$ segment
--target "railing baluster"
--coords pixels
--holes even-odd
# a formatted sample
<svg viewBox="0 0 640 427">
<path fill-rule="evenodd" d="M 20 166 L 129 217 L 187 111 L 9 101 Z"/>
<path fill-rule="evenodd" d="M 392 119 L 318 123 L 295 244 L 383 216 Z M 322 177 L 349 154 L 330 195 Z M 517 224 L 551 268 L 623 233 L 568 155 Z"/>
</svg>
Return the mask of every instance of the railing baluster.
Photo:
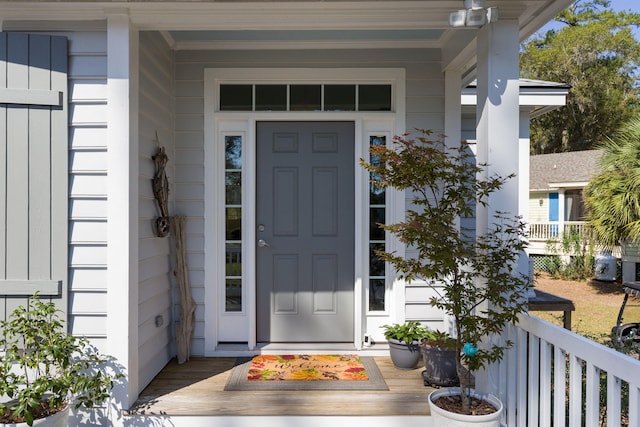
<svg viewBox="0 0 640 427">
<path fill-rule="evenodd" d="M 621 383 L 620 379 L 609 373 L 607 373 L 607 396 L 606 400 L 607 404 L 607 410 L 606 414 L 607 420 L 606 426 L 610 427 L 621 426 Z"/>
<path fill-rule="evenodd" d="M 552 376 L 551 363 L 551 345 L 544 340 L 540 340 L 540 369 L 539 384 L 540 390 L 539 397 L 539 427 L 551 427 L 551 380 Z"/>
<path fill-rule="evenodd" d="M 640 389 L 639 391 L 640 384 L 636 383 L 637 384 L 629 384 L 629 427 L 640 427 Z"/>
<path fill-rule="evenodd" d="M 600 370 L 590 362 L 586 362 L 586 398 L 585 402 L 586 408 L 586 418 L 585 423 L 586 427 L 598 427 L 599 423 L 599 416 L 600 410 L 599 399 L 600 377 Z"/>
<path fill-rule="evenodd" d="M 569 354 L 569 393 L 570 397 L 569 404 L 569 427 L 581 427 L 582 409 L 582 365 L 581 360 L 576 357 L 575 355 Z"/>
<path fill-rule="evenodd" d="M 539 338 L 530 333 L 529 338 L 529 391 L 535 391 L 529 393 L 528 404 L 528 426 L 538 426 L 539 409 L 539 393 L 534 392 L 539 389 L 540 349 L 540 345 Z"/>
<path fill-rule="evenodd" d="M 506 409 L 507 426 L 516 426 L 517 422 L 516 415 L 517 409 L 518 359 L 518 346 L 515 345 L 508 349 L 506 357 L 507 373 L 507 382 Z M 512 342 L 517 343 L 519 334 L 525 332 L 513 326 L 507 327 L 507 339 L 511 340 Z"/>
<path fill-rule="evenodd" d="M 527 366 L 527 339 L 528 333 L 525 331 L 520 329 L 519 331 L 517 344 L 518 348 L 518 366 L 517 379 L 518 377 L 517 392 L 518 407 L 517 416 L 517 427 L 527 427 L 527 413 L 526 409 L 527 405 Z"/>
<path fill-rule="evenodd" d="M 564 426 L 566 423 L 566 410 L 567 388 L 566 374 L 567 368 L 567 357 L 566 353 L 563 349 L 556 345 L 554 351 L 554 404 L 554 427 Z"/>
</svg>

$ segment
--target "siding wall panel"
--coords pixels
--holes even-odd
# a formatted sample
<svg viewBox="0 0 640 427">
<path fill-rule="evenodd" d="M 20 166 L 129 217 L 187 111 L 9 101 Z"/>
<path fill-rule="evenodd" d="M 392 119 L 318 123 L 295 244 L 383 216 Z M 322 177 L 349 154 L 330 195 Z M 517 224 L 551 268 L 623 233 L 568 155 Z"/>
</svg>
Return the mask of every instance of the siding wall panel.
<svg viewBox="0 0 640 427">
<path fill-rule="evenodd" d="M 97 150 L 93 149 L 83 150 L 76 149 L 70 153 L 70 163 L 72 166 L 72 172 L 79 172 L 97 170 L 107 170 L 106 154 L 105 150 Z"/>
<path fill-rule="evenodd" d="M 78 267 L 71 269 L 70 280 L 70 293 L 79 292 L 83 292 L 90 291 L 94 292 L 97 290 L 104 290 L 107 286 L 106 276 L 103 268 L 84 268 Z"/>
<path fill-rule="evenodd" d="M 70 225 L 70 242 L 73 244 L 94 243 L 105 244 L 107 241 L 107 222 L 103 220 L 95 220 L 91 221 L 78 219 Z"/>
<path fill-rule="evenodd" d="M 106 122 L 105 124 L 94 126 L 87 126 L 79 127 L 77 124 L 69 129 L 70 137 L 70 143 L 73 143 L 72 148 L 76 149 L 81 148 L 101 147 L 106 149 Z"/>
<path fill-rule="evenodd" d="M 102 170 L 98 170 L 91 172 L 85 170 L 81 173 L 72 173 L 70 179 L 70 191 L 71 197 L 106 197 L 107 186 L 106 179 L 106 174 Z M 105 219 L 107 213 L 105 211 Z M 70 169 L 73 170 L 73 165 Z"/>
<path fill-rule="evenodd" d="M 152 158 L 160 145 L 164 148 L 169 160 L 165 170 L 170 183 L 169 199 L 175 197 L 173 178 L 175 174 L 173 170 L 176 159 L 173 134 L 174 121 L 173 70 L 173 53 L 159 33 L 153 32 L 140 32 L 140 43 L 139 130 L 139 190 L 139 239 L 138 334 L 140 338 L 138 345 L 139 387 L 141 391 L 166 364 L 175 353 L 172 320 L 173 315 L 171 262 L 170 251 L 171 238 L 167 237 L 163 238 L 157 237 L 154 232 L 154 223 L 159 213 L 152 191 L 151 181 L 155 172 L 155 164 Z M 159 315 L 163 322 L 157 326 L 155 320 Z M 170 202 L 169 213 L 173 214 Z"/>
<path fill-rule="evenodd" d="M 101 198 L 93 199 L 95 198 L 81 198 L 77 197 L 77 198 L 70 199 L 69 204 L 70 206 L 69 211 L 74 213 L 73 217 L 77 220 L 88 219 L 103 219 L 107 208 L 106 200 Z"/>
<path fill-rule="evenodd" d="M 71 101 L 76 102 L 89 102 L 106 99 L 106 80 L 86 80 L 78 79 L 71 82 L 69 89 L 69 96 Z"/>
</svg>

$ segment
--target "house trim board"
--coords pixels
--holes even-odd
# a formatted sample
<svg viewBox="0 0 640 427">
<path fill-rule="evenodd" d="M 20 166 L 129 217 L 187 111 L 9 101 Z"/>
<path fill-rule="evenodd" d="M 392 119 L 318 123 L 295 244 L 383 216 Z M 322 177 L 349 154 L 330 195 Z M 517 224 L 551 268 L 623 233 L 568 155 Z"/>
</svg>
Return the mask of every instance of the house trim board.
<svg viewBox="0 0 640 427">
<path fill-rule="evenodd" d="M 239 313 L 224 313 L 222 299 L 223 285 L 213 290 L 212 283 L 224 283 L 224 240 L 208 237 L 224 235 L 224 189 L 224 153 L 218 142 L 226 135 L 239 135 L 243 137 L 243 206 L 248 206 L 242 212 L 243 283 L 246 289 L 242 307 L 253 308 L 256 303 L 255 282 L 255 243 L 256 239 L 255 194 L 255 124 L 260 121 L 327 121 L 346 120 L 355 122 L 355 189 L 356 257 L 354 289 L 355 294 L 353 347 L 360 350 L 365 332 L 364 325 L 374 329 L 404 314 L 404 284 L 400 280 L 392 284 L 393 279 L 387 271 L 387 311 L 374 313 L 365 313 L 365 295 L 368 289 L 365 285 L 368 274 L 368 222 L 361 219 L 368 218 L 368 175 L 359 164 L 359 159 L 367 156 L 370 135 L 384 135 L 390 145 L 393 135 L 405 132 L 405 78 L 403 69 L 273 68 L 219 69 L 205 69 L 205 305 L 205 355 L 211 356 L 219 354 L 218 344 L 221 339 L 231 340 L 229 333 L 236 334 L 233 340 L 247 343 L 245 352 L 257 352 L 255 310 L 245 310 Z M 218 108 L 217 91 L 221 82 L 228 83 L 348 83 L 392 83 L 393 112 L 220 112 Z M 404 217 L 404 192 L 390 191 L 387 202 L 388 221 L 397 221 Z M 400 243 L 387 236 L 387 248 L 404 254 Z"/>
</svg>

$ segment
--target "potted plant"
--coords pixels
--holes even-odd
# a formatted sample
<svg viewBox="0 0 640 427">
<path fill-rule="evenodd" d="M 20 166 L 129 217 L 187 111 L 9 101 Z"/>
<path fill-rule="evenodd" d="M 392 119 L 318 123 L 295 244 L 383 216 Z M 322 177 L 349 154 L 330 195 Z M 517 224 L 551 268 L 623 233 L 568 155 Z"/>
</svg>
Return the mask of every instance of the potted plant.
<svg viewBox="0 0 640 427">
<path fill-rule="evenodd" d="M 422 374 L 425 386 L 455 386 L 459 385 L 459 381 L 456 368 L 456 340 L 447 333 L 435 330 L 437 331 L 429 331 L 420 344 L 425 368 Z"/>
<path fill-rule="evenodd" d="M 421 355 L 420 346 L 421 340 L 428 334 L 428 330 L 417 321 L 406 321 L 406 322 L 383 326 L 384 330 L 384 337 L 388 340 L 390 352 L 390 356 L 395 367 L 399 369 L 415 369 Z"/>
<path fill-rule="evenodd" d="M 530 283 L 529 276 L 515 272 L 515 267 L 526 246 L 525 238 L 525 225 L 518 216 L 497 212 L 485 227 L 469 229 L 462 226 L 460 219 L 473 217 L 475 206 L 487 206 L 489 197 L 493 192 L 498 191 L 511 176 L 503 177 L 495 176 L 483 177 L 485 165 L 477 163 L 466 141 L 455 147 L 448 147 L 442 137 L 433 137 L 430 130 L 421 130 L 417 139 L 410 139 L 405 135 L 394 138 L 394 147 L 371 146 L 371 164 L 361 160 L 362 166 L 371 173 L 373 184 L 381 187 L 405 190 L 412 196 L 412 208 L 407 211 L 405 220 L 396 224 L 380 225 L 387 231 L 397 236 L 402 243 L 412 248 L 414 256 L 405 258 L 393 253 L 379 252 L 378 256 L 395 267 L 399 275 L 409 281 L 420 281 L 430 286 L 437 295 L 430 300 L 431 305 L 442 310 L 454 320 L 452 335 L 455 339 L 456 368 L 461 384 L 459 389 L 445 391 L 456 395 L 460 412 L 466 416 L 472 412 L 470 373 L 501 359 L 510 342 L 491 341 L 492 336 L 500 334 L 507 325 L 517 322 L 519 313 L 526 311 L 526 293 Z M 429 400 L 432 405 L 438 397 L 432 394 Z M 498 408 L 498 426 L 501 408 Z M 437 410 L 432 408 L 433 417 Z"/>
<path fill-rule="evenodd" d="M 111 358 L 100 354 L 91 346 L 86 338 L 73 336 L 66 333 L 64 325 L 54 304 L 40 300 L 37 294 L 29 300 L 27 307 L 21 306 L 14 310 L 6 321 L 0 321 L 0 396 L 5 396 L 10 400 L 0 403 L 0 424 L 23 425 L 66 426 L 70 406 L 90 408 L 103 403 L 108 397 L 115 380 L 123 375 L 112 372 Z"/>
</svg>

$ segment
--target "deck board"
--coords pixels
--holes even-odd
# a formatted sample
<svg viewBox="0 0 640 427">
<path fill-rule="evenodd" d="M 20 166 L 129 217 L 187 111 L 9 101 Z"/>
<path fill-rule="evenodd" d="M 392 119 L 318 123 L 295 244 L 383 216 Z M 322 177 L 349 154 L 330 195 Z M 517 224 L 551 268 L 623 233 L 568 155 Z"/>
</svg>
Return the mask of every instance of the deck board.
<svg viewBox="0 0 640 427">
<path fill-rule="evenodd" d="M 388 357 L 373 357 L 388 385 L 389 391 L 316 391 L 224 391 L 225 384 L 235 362 L 235 358 L 193 358 L 186 364 L 178 365 L 175 360 L 171 361 L 145 389 L 129 412 L 130 415 L 224 416 L 237 415 L 342 415 L 357 416 L 430 415 L 426 396 L 434 389 L 424 386 L 421 374 L 423 369 L 401 370 L 394 368 Z"/>
</svg>

